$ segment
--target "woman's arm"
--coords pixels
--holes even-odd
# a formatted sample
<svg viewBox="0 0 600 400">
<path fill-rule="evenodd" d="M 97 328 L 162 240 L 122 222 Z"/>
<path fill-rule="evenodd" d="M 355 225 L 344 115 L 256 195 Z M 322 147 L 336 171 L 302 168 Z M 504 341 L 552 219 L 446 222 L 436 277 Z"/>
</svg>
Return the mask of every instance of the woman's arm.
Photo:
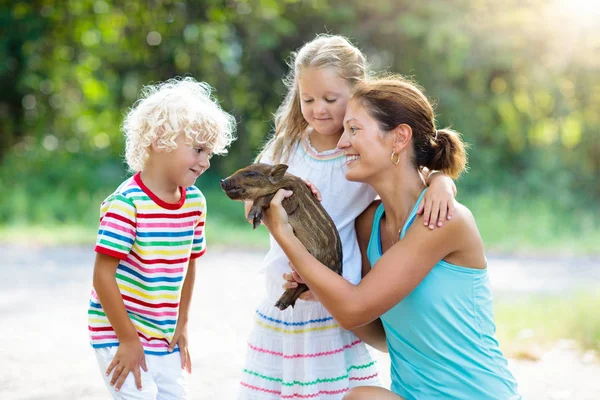
<svg viewBox="0 0 600 400">
<path fill-rule="evenodd" d="M 355 224 L 357 239 L 361 253 L 362 261 L 362 276 L 363 278 L 370 272 L 371 267 L 367 252 L 368 245 L 370 240 L 372 226 L 375 212 L 381 201 L 379 200 L 374 202 L 356 219 Z M 365 325 L 352 329 L 353 333 L 363 341 L 379 351 L 388 352 L 386 337 L 381 320 L 378 318 L 373 321 Z"/>
<path fill-rule="evenodd" d="M 336 320 L 346 329 L 352 329 L 367 324 L 380 316 L 408 295 L 426 276 L 436 263 L 455 251 L 462 238 L 463 213 L 457 210 L 456 216 L 444 228 L 431 231 L 422 224 L 421 217 L 417 219 L 404 238 L 386 252 L 358 286 L 353 285 L 326 267 L 313 257 L 294 235 L 286 214 L 281 204 L 282 199 L 291 195 L 290 191 L 280 190 L 272 200 L 270 208 L 265 215 L 265 223 L 303 279 Z"/>
</svg>

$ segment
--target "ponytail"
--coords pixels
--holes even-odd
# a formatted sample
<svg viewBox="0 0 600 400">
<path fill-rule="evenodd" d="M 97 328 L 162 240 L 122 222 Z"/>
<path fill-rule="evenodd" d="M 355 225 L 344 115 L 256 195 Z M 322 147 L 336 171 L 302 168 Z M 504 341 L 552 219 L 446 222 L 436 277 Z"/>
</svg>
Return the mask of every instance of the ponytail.
<svg viewBox="0 0 600 400">
<path fill-rule="evenodd" d="M 416 162 L 419 167 L 426 167 L 430 170 L 437 170 L 442 172 L 453 179 L 457 179 L 466 168 L 467 163 L 466 144 L 462 141 L 460 133 L 454 131 L 450 129 L 438 129 L 435 135 L 420 146 L 426 151 L 416 151 Z M 416 142 L 415 146 L 419 146 Z"/>
</svg>

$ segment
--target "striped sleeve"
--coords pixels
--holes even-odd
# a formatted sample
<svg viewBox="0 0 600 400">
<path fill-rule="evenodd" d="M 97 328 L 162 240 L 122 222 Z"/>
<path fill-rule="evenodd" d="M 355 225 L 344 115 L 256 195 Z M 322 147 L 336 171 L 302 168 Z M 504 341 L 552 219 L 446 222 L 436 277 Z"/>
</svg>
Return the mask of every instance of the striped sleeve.
<svg viewBox="0 0 600 400">
<path fill-rule="evenodd" d="M 125 259 L 129 253 L 135 241 L 136 233 L 136 209 L 132 202 L 121 194 L 118 194 L 110 197 L 102 203 L 100 215 L 100 224 L 96 242 L 95 251 L 104 254 L 121 259 Z"/>
<path fill-rule="evenodd" d="M 206 218 L 206 210 L 207 210 L 205 197 L 203 199 L 203 207 L 201 207 L 201 213 L 198 219 L 198 221 L 195 227 L 194 234 L 192 250 L 190 258 L 196 258 L 200 257 L 205 254 L 206 248 L 205 226 Z"/>
</svg>

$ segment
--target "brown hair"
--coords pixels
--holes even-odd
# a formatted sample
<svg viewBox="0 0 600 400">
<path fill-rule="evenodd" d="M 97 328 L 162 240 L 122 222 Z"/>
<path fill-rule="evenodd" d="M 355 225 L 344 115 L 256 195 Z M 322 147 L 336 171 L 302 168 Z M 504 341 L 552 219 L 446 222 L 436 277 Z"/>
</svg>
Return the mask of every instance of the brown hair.
<svg viewBox="0 0 600 400">
<path fill-rule="evenodd" d="M 366 58 L 359 49 L 354 46 L 344 36 L 320 34 L 313 40 L 305 44 L 298 52 L 292 53 L 289 64 L 291 69 L 284 82 L 288 89 L 287 95 L 275 115 L 275 131 L 272 137 L 266 144 L 257 158 L 258 160 L 266 152 L 272 154 L 274 163 L 289 159 L 291 149 L 297 144 L 308 127 L 308 123 L 304 118 L 301 111 L 298 84 L 298 77 L 304 69 L 311 67 L 316 68 L 330 67 L 335 68 L 340 77 L 348 82 L 351 87 L 366 78 L 367 74 Z"/>
<path fill-rule="evenodd" d="M 429 101 L 417 84 L 401 76 L 389 76 L 389 77 L 362 82 L 356 86 L 353 99 L 360 101 L 370 115 L 377 120 L 381 129 L 387 132 L 392 130 L 401 124 L 405 124 L 411 127 L 414 154 L 413 163 L 417 168 L 425 167 L 431 170 L 439 170 L 454 179 L 458 178 L 465 169 L 467 163 L 466 144 L 462 141 L 459 133 L 447 128 L 436 130 L 434 111 Z"/>
</svg>

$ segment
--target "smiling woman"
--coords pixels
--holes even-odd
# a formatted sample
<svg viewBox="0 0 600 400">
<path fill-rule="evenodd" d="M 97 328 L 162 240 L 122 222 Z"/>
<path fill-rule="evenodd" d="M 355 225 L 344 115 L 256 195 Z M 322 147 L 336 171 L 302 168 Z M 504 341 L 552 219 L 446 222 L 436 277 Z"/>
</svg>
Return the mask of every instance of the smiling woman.
<svg viewBox="0 0 600 400">
<path fill-rule="evenodd" d="M 415 84 L 399 76 L 358 83 L 349 104 L 345 119 L 346 128 L 338 145 L 348 156 L 347 180 L 370 184 L 382 199 L 372 204 L 357 220 L 356 229 L 367 275 L 357 284 L 351 284 L 333 273 L 311 255 L 296 237 L 280 201 L 291 194 L 281 189 L 275 196 L 265 214 L 264 222 L 303 280 L 331 315 L 346 329 L 367 329 L 370 333 L 366 339 L 376 347 L 385 339 L 391 360 L 392 391 L 373 387 L 354 388 L 343 398 L 347 400 L 441 398 L 518 400 L 517 383 L 509 370 L 496 338 L 491 293 L 483 244 L 473 217 L 467 208 L 458 203 L 456 213 L 443 229 L 429 231 L 417 213 L 418 206 L 428 189 L 419 173 L 419 167 L 439 170 L 455 178 L 466 168 L 466 149 L 458 133 L 448 129 L 436 129 L 434 112 L 428 100 Z"/>
</svg>

